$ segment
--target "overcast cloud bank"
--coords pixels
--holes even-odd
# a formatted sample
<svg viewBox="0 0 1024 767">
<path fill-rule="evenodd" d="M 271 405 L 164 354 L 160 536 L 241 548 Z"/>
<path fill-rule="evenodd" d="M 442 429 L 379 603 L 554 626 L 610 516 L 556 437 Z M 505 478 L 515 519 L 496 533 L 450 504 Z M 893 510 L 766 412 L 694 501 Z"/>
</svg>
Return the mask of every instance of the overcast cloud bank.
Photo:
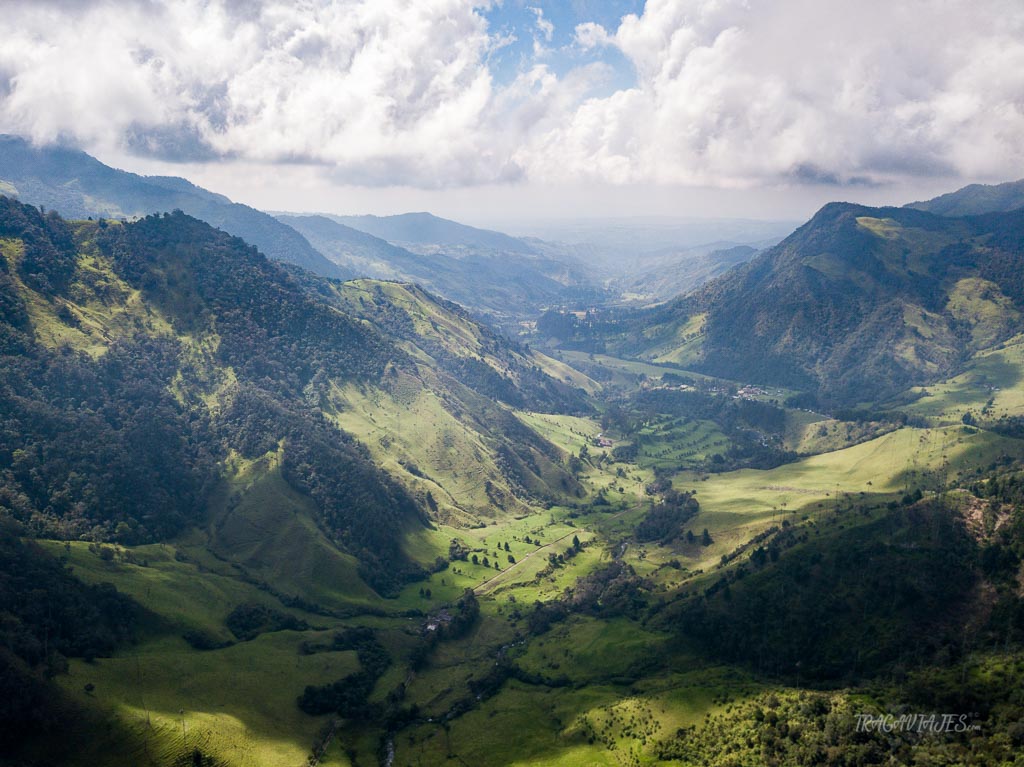
<svg viewBox="0 0 1024 767">
<path fill-rule="evenodd" d="M 0 131 L 173 161 L 242 160 L 259 163 L 311 163 L 348 185 L 442 188 L 521 181 L 536 183 L 680 184 L 729 188 L 781 183 L 869 185 L 923 177 L 997 178 L 1024 174 L 1024 5 L 996 0 L 816 2 L 812 0 L 649 0 L 641 15 L 626 15 L 614 29 L 582 20 L 568 37 L 576 65 L 559 73 L 549 62 L 554 29 L 540 2 L 528 3 L 535 18 L 533 55 L 509 81 L 498 82 L 489 62 L 509 39 L 487 20 L 494 6 L 460 0 L 346 0 L 300 3 L 183 0 L 179 2 L 6 2 L 0 24 Z M 619 51 L 633 85 L 606 92 L 614 74 L 603 51 Z"/>
</svg>

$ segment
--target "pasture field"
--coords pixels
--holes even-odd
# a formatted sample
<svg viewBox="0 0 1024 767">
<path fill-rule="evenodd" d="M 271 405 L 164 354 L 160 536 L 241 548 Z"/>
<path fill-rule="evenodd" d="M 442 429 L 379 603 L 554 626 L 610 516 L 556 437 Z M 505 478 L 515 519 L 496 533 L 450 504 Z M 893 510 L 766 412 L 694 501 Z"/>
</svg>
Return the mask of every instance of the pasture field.
<svg viewBox="0 0 1024 767">
<path fill-rule="evenodd" d="M 965 414 L 969 413 L 982 420 L 993 420 L 1006 416 L 1024 415 L 1024 336 L 1018 336 L 994 348 L 977 353 L 968 364 L 965 372 L 948 380 L 927 386 L 911 389 L 907 396 L 917 397 L 912 403 L 900 408 L 911 414 L 925 417 L 938 425 L 961 422 Z"/>
<path fill-rule="evenodd" d="M 310 501 L 295 492 L 280 474 L 281 450 L 253 459 L 230 456 L 201 523 L 173 543 L 101 550 L 84 542 L 43 544 L 87 582 L 111 582 L 148 611 L 138 642 L 110 658 L 73 662 L 58 683 L 86 710 L 115 724 L 108 741 L 82 742 L 70 764 L 114 766 L 125 752 L 139 765 L 167 764 L 197 748 L 221 765 L 302 765 L 329 718 L 306 716 L 295 703 L 306 685 L 325 685 L 361 669 L 354 650 L 302 653 L 304 642 L 326 642 L 344 627 L 371 627 L 392 660 L 368 697 L 371 704 L 418 712 L 393 735 L 367 722 L 342 721 L 319 765 L 381 764 L 612 765 L 656 763 L 658 744 L 763 693 L 788 690 L 732 667 L 712 664 L 660 629 L 627 618 L 574 614 L 535 636 L 528 626 L 535 604 L 558 600 L 582 578 L 619 558 L 648 583 L 655 598 L 705 587 L 721 575 L 723 555 L 746 561 L 745 544 L 769 527 L 786 523 L 814 531 L 839 519 L 834 512 L 856 507 L 866 510 L 849 524 L 877 518 L 888 502 L 916 489 L 934 493 L 1009 459 L 1024 459 L 1024 443 L 965 425 L 955 417 L 983 379 L 962 379 L 934 387 L 911 407 L 937 425 L 875 434 L 869 424 L 859 431 L 812 413 L 788 411 L 787 441 L 823 452 L 768 470 L 746 469 L 719 474 L 675 469 L 704 462 L 727 438 L 713 423 L 666 417 L 643 426 L 636 462 L 613 461 L 610 448 L 597 447 L 600 418 L 515 411 L 516 418 L 569 457 L 585 453 L 577 475 L 584 493 L 557 503 L 525 503 L 494 510 L 479 486 L 485 476 L 501 476 L 483 434 L 460 426 L 432 395 L 399 378 L 390 391 L 336 390 L 336 420 L 365 443 L 382 465 L 440 503 L 431 527 L 405 535 L 404 551 L 427 568 L 444 559 L 448 564 L 389 599 L 380 598 L 359 579 L 356 561 L 330 543 L 315 523 Z M 701 509 L 682 528 L 711 537 L 709 546 L 684 538 L 639 544 L 631 534 L 654 500 L 644 492 L 656 469 L 671 472 L 674 488 L 695 492 Z M 423 660 L 414 661 L 428 621 L 470 589 L 477 595 L 481 618 L 466 635 L 434 644 Z M 1017 382 L 1004 370 L 1024 349 L 1019 343 L 977 358 L 971 375 L 984 375 L 995 413 L 1016 408 Z M 224 622 L 233 609 L 244 604 L 260 605 L 307 622 L 308 631 L 274 630 L 240 642 Z M 488 688 L 485 680 L 505 660 L 516 665 L 520 675 Z M 321 607 L 317 613 L 284 606 L 288 596 L 299 596 Z M 182 637 L 197 631 L 219 648 L 199 651 Z M 665 369 L 625 360 L 623 371 L 651 373 Z M 568 557 L 576 537 L 581 549 Z"/>
<path fill-rule="evenodd" d="M 125 740 L 117 740 L 98 752 L 91 737 L 76 746 L 80 764 L 121 765 L 127 752 L 137 764 L 164 764 L 196 747 L 232 765 L 301 764 L 325 718 L 307 717 L 294 703 L 306 684 L 323 684 L 351 673 L 360 667 L 353 652 L 301 654 L 301 643 L 323 638 L 343 624 L 335 619 L 289 610 L 264 591 L 232 574 L 213 573 L 195 561 L 182 561 L 181 550 L 166 544 L 119 549 L 114 562 L 103 559 L 82 543 L 63 544 L 43 542 L 54 554 L 65 556 L 74 573 L 88 582 L 111 582 L 148 611 L 139 640 L 113 657 L 91 661 L 71 660 L 68 673 L 56 679 L 82 705 L 116 721 Z M 239 604 L 256 604 L 296 616 L 315 628 L 309 631 L 275 631 L 241 642 L 225 627 L 225 617 Z M 182 638 L 188 632 L 200 633 L 220 649 L 197 650 Z M 348 764 L 339 750 L 326 764 Z M 139 564 L 117 560 L 129 553 Z"/>
<path fill-rule="evenodd" d="M 143 738 L 143 750 L 167 756 L 197 747 L 230 763 L 239 765 L 302 764 L 325 717 L 307 717 L 294 703 L 306 684 L 319 684 L 348 675 L 359 668 L 354 652 L 322 653 L 304 656 L 297 651 L 307 632 L 274 632 L 224 649 L 197 652 L 177 637 L 149 642 L 125 654 L 88 664 L 77 660 L 60 682 L 68 689 L 78 692 L 87 684 L 95 685 L 88 698 L 113 707 L 119 718 Z M 341 759 L 329 759 L 325 764 L 345 764 Z"/>
<path fill-rule="evenodd" d="M 847 448 L 806 458 L 769 470 L 748 469 L 699 477 L 685 472 L 676 477 L 675 486 L 681 490 L 696 490 L 701 512 L 686 525 L 698 533 L 706 527 L 716 543 L 708 548 L 680 552 L 683 563 L 690 568 L 706 568 L 762 530 L 785 520 L 792 522 L 815 518 L 851 501 L 891 500 L 915 489 L 937 491 L 954 479 L 970 477 L 1007 458 L 1024 458 L 1024 443 L 962 425 L 928 429 L 904 428 Z"/>
<path fill-rule="evenodd" d="M 678 470 L 703 464 L 715 454 L 724 454 L 732 443 L 716 424 L 710 421 L 668 417 L 651 422 L 640 429 L 636 437 L 639 449 L 636 461 L 640 467 L 650 469 Z"/>
</svg>

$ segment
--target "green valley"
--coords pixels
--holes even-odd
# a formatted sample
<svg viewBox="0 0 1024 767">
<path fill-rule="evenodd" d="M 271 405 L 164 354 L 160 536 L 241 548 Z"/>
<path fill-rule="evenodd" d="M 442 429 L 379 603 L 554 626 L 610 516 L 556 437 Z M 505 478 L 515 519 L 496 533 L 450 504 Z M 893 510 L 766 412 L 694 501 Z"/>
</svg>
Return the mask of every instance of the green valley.
<svg viewBox="0 0 1024 767">
<path fill-rule="evenodd" d="M 618 357 L 642 312 L 592 328 L 605 334 L 605 353 L 512 341 L 417 285 L 368 279 L 340 282 L 269 261 L 244 243 L 178 212 L 126 222 L 68 220 L 4 199 L 0 224 L 0 339 L 4 425 L 0 454 L 0 516 L 9 545 L 2 562 L 4 691 L 41 701 L 17 730 L 16 764 L 175 765 L 656 764 L 861 764 L 1010 763 L 1021 734 L 1012 726 L 1024 703 L 1002 680 L 1015 678 L 1024 657 L 1021 589 L 1024 383 L 1016 292 L 970 276 L 953 282 L 945 315 L 904 309 L 917 329 L 915 359 L 947 359 L 883 397 L 825 406 L 828 389 L 760 365 L 710 364 L 715 316 L 649 332 L 650 353 Z M 979 729 L 901 738 L 854 728 L 857 717 L 908 709 L 968 713 Z M 889 222 L 859 217 L 860 238 L 909 238 Z M 27 564 L 42 576 L 31 593 L 11 577 Z M 98 627 L 94 642 L 75 642 L 83 620 Z M 728 274 L 696 301 L 732 288 Z M 700 353 L 665 351 L 670 337 Z M 839 268 L 818 258 L 816 273 Z"/>
<path fill-rule="evenodd" d="M 3 0 L 0 16 L 0 767 L 1024 767 L 1024 179 L 1024 117 L 1024 3 L 1003 0 L 879 3 L 722 0 L 169 0 Z"/>
</svg>

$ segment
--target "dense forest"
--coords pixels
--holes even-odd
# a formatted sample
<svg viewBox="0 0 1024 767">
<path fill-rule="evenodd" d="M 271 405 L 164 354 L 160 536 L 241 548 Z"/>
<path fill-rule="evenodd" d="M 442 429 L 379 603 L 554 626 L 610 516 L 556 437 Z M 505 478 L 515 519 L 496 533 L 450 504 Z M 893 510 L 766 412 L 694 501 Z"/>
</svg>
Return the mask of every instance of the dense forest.
<svg viewBox="0 0 1024 767">
<path fill-rule="evenodd" d="M 366 452 L 306 402 L 330 380 L 364 380 L 379 377 L 387 364 L 403 364 L 404 355 L 378 332 L 313 299 L 285 273 L 250 246 L 180 213 L 149 217 L 129 225 L 82 224 L 76 231 L 58 217 L 0 198 L 0 231 L 7 240 L 21 242 L 21 259 L 0 259 L 0 328 L 4 354 L 0 364 L 0 508 L 36 535 L 134 543 L 162 540 L 202 520 L 204 500 L 229 450 L 254 458 L 284 445 L 283 473 L 289 483 L 315 501 L 321 525 L 331 538 L 360 559 L 363 576 L 383 593 L 422 573 L 400 551 L 394 532 L 425 520 L 415 500 L 371 463 Z M 115 273 L 172 323 L 173 333 L 136 333 L 111 340 L 104 354 L 94 356 L 68 345 L 53 348 L 40 343 L 29 319 L 28 296 L 14 280 L 58 306 L 57 321 L 74 325 L 80 319 L 67 307 L 88 290 L 77 275 L 78 251 L 92 239 Z M 189 339 L 216 337 L 213 355 L 197 354 Z M 227 378 L 215 409 L 202 398 Z M 123 295 L 100 295 L 109 306 L 124 300 Z"/>
<path fill-rule="evenodd" d="M 49 681 L 52 675 L 66 669 L 68 657 L 94 658 L 107 655 L 134 638 L 144 614 L 141 608 L 108 584 L 89 586 L 75 578 L 64 564 L 30 542 L 24 542 L 18 537 L 26 531 L 10 519 L 0 518 L 0 743 L 15 743 L 25 738 L 61 727 L 72 714 L 56 687 Z"/>
<path fill-rule="evenodd" d="M 1015 566 L 1018 542 L 1008 526 L 1002 535 L 1013 537 L 1013 544 L 1004 548 L 980 547 L 953 510 L 939 501 L 909 500 L 879 519 L 848 529 L 834 523 L 811 539 L 786 528 L 753 551 L 748 562 L 702 591 L 673 606 L 662 617 L 718 658 L 746 664 L 760 672 L 811 682 L 842 681 L 848 683 L 930 663 L 954 664 L 970 650 L 1023 639 L 1022 600 L 1009 590 L 994 613 L 971 599 L 982 580 L 994 584 Z M 964 624 L 973 627 L 965 637 Z"/>
</svg>

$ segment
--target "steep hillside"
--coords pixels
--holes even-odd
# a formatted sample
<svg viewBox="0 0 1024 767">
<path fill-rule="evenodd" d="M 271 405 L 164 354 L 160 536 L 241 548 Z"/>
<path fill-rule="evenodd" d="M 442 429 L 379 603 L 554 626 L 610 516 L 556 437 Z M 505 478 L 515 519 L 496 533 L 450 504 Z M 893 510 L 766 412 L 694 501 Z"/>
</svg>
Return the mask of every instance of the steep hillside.
<svg viewBox="0 0 1024 767">
<path fill-rule="evenodd" d="M 1024 207 L 1024 180 L 994 185 L 973 184 L 927 201 L 909 203 L 906 207 L 924 211 L 944 216 L 963 216 L 1010 211 Z"/>
<path fill-rule="evenodd" d="M 973 353 L 1019 333 L 1024 290 L 1020 275 L 1024 257 L 1024 213 L 1019 211 L 953 219 L 907 208 L 876 209 L 844 203 L 829 204 L 782 243 L 709 284 L 694 294 L 648 312 L 593 322 L 588 339 L 620 354 L 691 366 L 699 371 L 741 381 L 756 381 L 811 391 L 830 403 L 866 402 L 953 374 Z"/>
<path fill-rule="evenodd" d="M 365 577 L 385 591 L 417 571 L 402 552 L 394 533 L 426 519 L 414 500 L 370 462 L 360 446 L 327 425 L 303 400 L 304 393 L 328 376 L 341 380 L 377 379 L 392 360 L 403 356 L 381 334 L 314 301 L 253 248 L 182 214 L 147 218 L 126 226 L 85 223 L 72 227 L 57 217 L 2 198 L 3 249 L 5 440 L 4 494 L 16 517 L 41 534 L 140 542 L 165 538 L 202 521 L 203 500 L 221 459 L 232 449 L 251 459 L 284 445 L 283 473 L 295 487 L 315 500 L 318 523 L 327 536 L 363 561 Z"/>
<path fill-rule="evenodd" d="M 146 177 L 111 168 L 85 153 L 60 147 L 34 147 L 21 138 L 0 135 L 0 193 L 17 196 L 20 201 L 54 210 L 69 218 L 106 217 L 117 218 L 180 210 L 247 241 L 272 258 L 297 265 L 326 276 L 344 277 L 350 275 L 322 256 L 297 232 L 266 214 L 196 186 L 183 179 L 166 177 Z"/>
<path fill-rule="evenodd" d="M 360 280 L 337 285 L 323 298 L 351 316 L 360 317 L 382 330 L 414 359 L 415 369 L 396 371 L 371 389 L 349 386 L 336 388 L 327 406 L 342 427 L 361 438 L 385 466 L 423 495 L 439 517 L 459 525 L 528 512 L 532 503 L 549 503 L 566 494 L 573 498 L 580 490 L 577 481 L 563 468 L 567 456 L 516 420 L 511 410 L 587 413 L 592 409 L 581 388 L 595 386 L 589 379 L 559 368 L 553 360 L 510 343 L 485 326 L 476 323 L 458 306 L 435 299 L 416 286 Z"/>
<path fill-rule="evenodd" d="M 291 505 L 314 521 L 309 533 L 354 558 L 365 580 L 385 594 L 422 572 L 404 551 L 405 533 L 424 529 L 430 515 L 454 512 L 470 522 L 575 490 L 560 453 L 505 411 L 511 406 L 545 409 L 586 409 L 578 391 L 543 374 L 534 360 L 474 323 L 460 310 L 412 289 L 369 283 L 341 286 L 297 269 L 293 278 L 244 243 L 181 213 L 149 217 L 127 225 L 67 221 L 0 197 L 0 291 L 4 430 L 1 500 L 14 516 L 37 534 L 143 543 L 216 522 L 215 537 L 223 544 L 228 512 L 246 506 L 247 493 L 267 493 L 266 477 L 279 476 Z M 362 443 L 338 426 L 361 426 L 353 413 L 373 402 L 374 417 L 402 417 L 413 399 L 449 428 L 427 427 L 443 447 L 437 465 L 414 452 L 401 452 L 354 427 Z M 478 476 L 478 494 L 447 491 L 447 478 L 471 467 Z M 211 493 L 225 480 L 237 488 L 219 502 Z M 230 479 L 247 465 L 251 480 Z M 461 464 L 451 450 L 462 443 Z"/>
<path fill-rule="evenodd" d="M 943 219 L 917 211 L 830 205 L 765 258 L 710 287 L 699 299 L 707 314 L 704 356 L 706 368 L 747 373 L 760 368 L 769 378 L 818 388 L 825 396 L 844 401 L 866 401 L 913 382 L 934 380 L 955 371 L 968 354 L 992 345 L 1018 332 L 1024 299 L 1020 279 L 1024 214 L 1010 213 L 972 219 Z"/>
</svg>

